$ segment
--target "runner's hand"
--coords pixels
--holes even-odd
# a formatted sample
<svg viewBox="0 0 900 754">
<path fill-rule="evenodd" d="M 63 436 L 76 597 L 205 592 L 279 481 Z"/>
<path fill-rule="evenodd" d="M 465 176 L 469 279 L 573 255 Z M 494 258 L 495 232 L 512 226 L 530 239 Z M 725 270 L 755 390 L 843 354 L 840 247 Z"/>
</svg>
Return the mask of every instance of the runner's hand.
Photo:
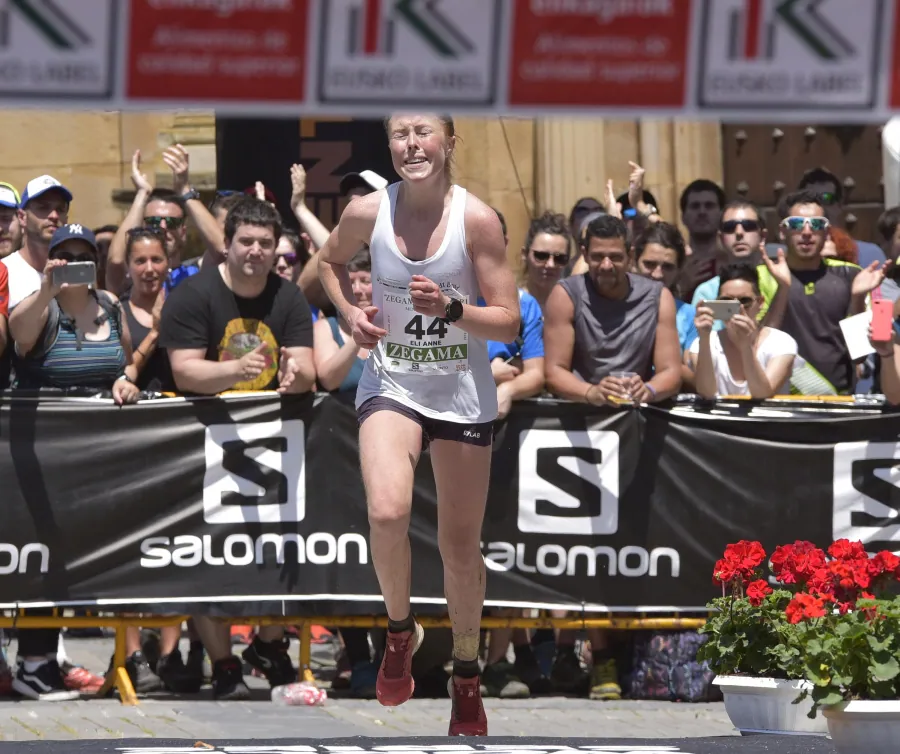
<svg viewBox="0 0 900 754">
<path fill-rule="evenodd" d="M 374 348 L 380 339 L 387 335 L 387 331 L 373 324 L 373 320 L 379 311 L 377 307 L 371 306 L 362 309 L 355 309 L 356 314 L 351 313 L 350 319 L 351 323 L 351 333 L 354 340 L 358 346 L 369 349 Z"/>
<path fill-rule="evenodd" d="M 643 202 L 644 179 L 645 171 L 642 167 L 633 161 L 629 161 L 629 166 L 631 170 L 629 177 L 628 199 L 630 206 L 636 211 Z"/>
<path fill-rule="evenodd" d="M 768 255 L 763 247 L 762 254 L 762 258 L 764 263 L 773 279 L 778 283 L 779 287 L 786 288 L 790 288 L 792 281 L 792 275 L 786 259 L 784 250 L 779 248 L 777 252 L 777 261 L 772 260 Z"/>
<path fill-rule="evenodd" d="M 446 307 L 450 299 L 441 291 L 438 285 L 428 278 L 421 275 L 413 275 L 409 287 L 414 309 L 417 313 L 436 318 L 442 318 L 446 316 Z"/>
</svg>

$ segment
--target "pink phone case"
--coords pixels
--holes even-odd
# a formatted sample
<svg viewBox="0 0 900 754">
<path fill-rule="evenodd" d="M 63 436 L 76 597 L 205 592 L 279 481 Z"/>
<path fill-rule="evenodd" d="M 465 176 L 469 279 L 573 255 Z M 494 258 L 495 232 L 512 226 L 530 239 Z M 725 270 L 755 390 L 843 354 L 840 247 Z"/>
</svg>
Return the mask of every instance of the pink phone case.
<svg viewBox="0 0 900 754">
<path fill-rule="evenodd" d="M 891 340 L 893 331 L 893 302 L 886 300 L 877 300 L 872 302 L 872 326 L 873 340 L 882 342 Z"/>
</svg>

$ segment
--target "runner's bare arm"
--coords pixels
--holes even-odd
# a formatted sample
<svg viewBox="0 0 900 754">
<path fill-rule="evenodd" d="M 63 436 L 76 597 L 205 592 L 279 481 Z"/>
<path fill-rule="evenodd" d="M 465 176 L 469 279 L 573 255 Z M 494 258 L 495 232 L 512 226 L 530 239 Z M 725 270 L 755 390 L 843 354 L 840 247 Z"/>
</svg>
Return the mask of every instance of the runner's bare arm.
<svg viewBox="0 0 900 754">
<path fill-rule="evenodd" d="M 346 265 L 360 249 L 370 241 L 382 196 L 382 190 L 359 198 L 348 204 L 337 224 L 320 251 L 318 262 L 318 272 L 321 283 L 326 293 L 338 311 L 351 326 L 359 312 Z"/>
<path fill-rule="evenodd" d="M 486 340 L 510 343 L 519 335 L 521 317 L 518 293 L 515 278 L 506 255 L 506 245 L 500 223 L 494 210 L 481 201 L 469 194 L 465 214 L 465 224 L 467 240 L 481 295 L 487 306 L 465 305 L 462 318 L 453 324 L 474 336 Z"/>
</svg>

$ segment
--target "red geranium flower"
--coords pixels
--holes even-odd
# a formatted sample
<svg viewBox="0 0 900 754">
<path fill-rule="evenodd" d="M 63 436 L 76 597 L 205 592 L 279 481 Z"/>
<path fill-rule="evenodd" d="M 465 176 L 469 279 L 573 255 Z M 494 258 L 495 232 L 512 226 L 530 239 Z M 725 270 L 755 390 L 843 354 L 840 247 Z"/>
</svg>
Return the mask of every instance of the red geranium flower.
<svg viewBox="0 0 900 754">
<path fill-rule="evenodd" d="M 868 556 L 862 543 L 858 541 L 852 542 L 846 539 L 838 539 L 828 548 L 828 554 L 835 559 L 844 560 L 859 560 L 868 559 Z"/>
<path fill-rule="evenodd" d="M 714 582 L 726 584 L 731 582 L 737 575 L 735 564 L 726 559 L 719 559 L 714 566 Z"/>
<path fill-rule="evenodd" d="M 792 545 L 779 546 L 771 558 L 772 569 L 776 578 L 783 584 L 806 584 L 814 574 L 817 569 L 826 566 L 825 553 L 811 542 L 798 540 Z"/>
<path fill-rule="evenodd" d="M 892 576 L 900 576 L 900 558 L 888 551 L 881 551 L 868 561 L 868 566 L 869 574 L 873 578 L 886 574 Z"/>
<path fill-rule="evenodd" d="M 797 593 L 787 606 L 785 610 L 788 619 L 791 624 L 796 624 L 803 620 L 822 617 L 826 615 L 825 601 L 822 597 L 818 597 L 804 593 Z"/>
<path fill-rule="evenodd" d="M 769 586 L 765 580 L 758 579 L 747 586 L 746 594 L 751 605 L 758 607 L 769 593 L 770 595 L 773 591 Z"/>
</svg>

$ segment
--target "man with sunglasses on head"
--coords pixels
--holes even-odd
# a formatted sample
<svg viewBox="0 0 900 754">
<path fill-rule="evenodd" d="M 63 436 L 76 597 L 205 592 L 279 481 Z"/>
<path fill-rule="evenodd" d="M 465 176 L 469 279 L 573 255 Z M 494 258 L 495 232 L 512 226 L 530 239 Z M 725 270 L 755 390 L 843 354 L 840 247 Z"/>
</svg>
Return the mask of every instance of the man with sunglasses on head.
<svg viewBox="0 0 900 754">
<path fill-rule="evenodd" d="M 758 267 L 760 289 L 765 301 L 760 314 L 765 325 L 784 331 L 797 341 L 802 370 L 795 369 L 792 378 L 792 389 L 803 394 L 847 394 L 853 392 L 855 379 L 854 367 L 839 322 L 847 317 L 865 311 L 867 295 L 883 282 L 886 270 L 875 261 L 864 269 L 835 258 L 821 258 L 821 252 L 827 238 L 830 223 L 817 193 L 807 189 L 784 196 L 779 204 L 780 236 L 787 249 L 787 253 L 779 249 L 777 262 L 764 255 L 762 265 Z"/>
</svg>

